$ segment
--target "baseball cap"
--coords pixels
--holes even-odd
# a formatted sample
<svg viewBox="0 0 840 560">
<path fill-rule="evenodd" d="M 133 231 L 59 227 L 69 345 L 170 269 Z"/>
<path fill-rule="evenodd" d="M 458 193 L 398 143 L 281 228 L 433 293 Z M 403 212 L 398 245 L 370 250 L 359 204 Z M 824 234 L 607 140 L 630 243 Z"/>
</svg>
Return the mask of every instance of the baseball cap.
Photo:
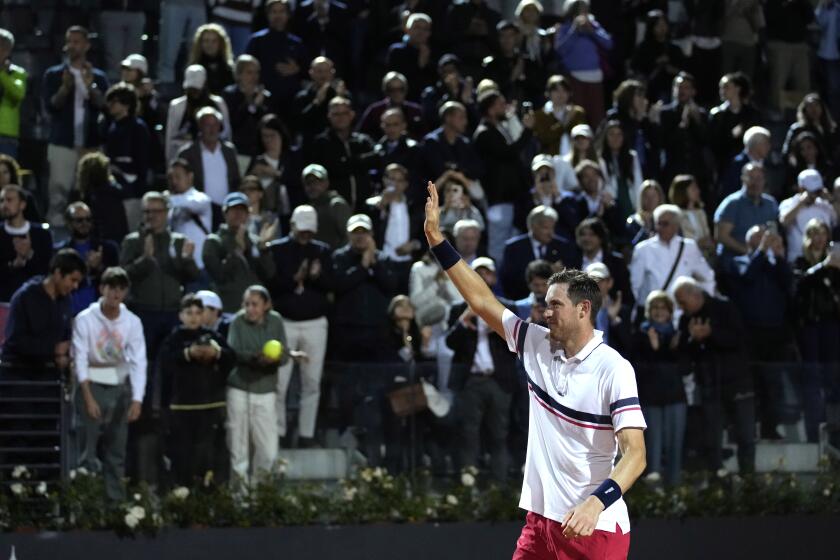
<svg viewBox="0 0 840 560">
<path fill-rule="evenodd" d="M 486 257 L 478 257 L 473 260 L 472 265 L 470 265 L 473 270 L 477 270 L 478 268 L 483 267 L 493 272 L 497 270 L 494 262 L 492 258 Z"/>
<path fill-rule="evenodd" d="M 586 124 L 580 124 L 573 127 L 571 131 L 571 137 L 583 136 L 592 139 L 594 135 L 590 126 Z"/>
<path fill-rule="evenodd" d="M 231 208 L 237 206 L 243 206 L 248 207 L 249 201 L 247 195 L 241 192 L 233 192 L 228 194 L 225 198 L 223 202 L 223 210 L 226 211 Z"/>
<path fill-rule="evenodd" d="M 817 170 L 811 169 L 807 169 L 800 172 L 797 178 L 798 185 L 810 193 L 816 193 L 821 191 L 824 187 L 822 176 Z"/>
<path fill-rule="evenodd" d="M 308 164 L 304 169 L 301 176 L 304 180 L 307 176 L 312 175 L 321 180 L 326 180 L 328 176 L 327 170 L 322 165 L 318 164 Z"/>
<path fill-rule="evenodd" d="M 364 214 L 355 214 L 348 219 L 347 226 L 346 228 L 347 232 L 351 232 L 360 227 L 372 232 L 373 228 L 371 218 Z"/>
<path fill-rule="evenodd" d="M 544 154 L 537 154 L 532 160 L 531 164 L 531 168 L 532 172 L 535 172 L 541 168 L 548 167 L 553 169 L 554 165 L 551 156 Z"/>
<path fill-rule="evenodd" d="M 201 290 L 196 292 L 196 296 L 200 299 L 204 307 L 208 307 L 216 309 L 224 309 L 220 298 L 215 292 L 208 290 Z"/>
<path fill-rule="evenodd" d="M 318 227 L 318 218 L 316 210 L 311 205 L 300 205 L 294 209 L 291 218 L 291 222 L 297 230 L 317 233 Z"/>
<path fill-rule="evenodd" d="M 143 55 L 137 54 L 131 54 L 121 61 L 121 67 L 137 70 L 146 75 L 148 74 L 148 64 L 147 60 Z"/>
<path fill-rule="evenodd" d="M 186 68 L 182 85 L 185 88 L 203 89 L 207 79 L 206 71 L 204 67 L 194 63 Z"/>
<path fill-rule="evenodd" d="M 458 56 L 452 53 L 448 53 L 441 56 L 438 61 L 438 65 L 437 65 L 439 69 L 445 66 L 450 65 L 460 66 L 461 62 Z"/>
<path fill-rule="evenodd" d="M 603 280 L 607 279 L 611 277 L 610 271 L 606 265 L 602 263 L 592 263 L 586 267 L 585 272 L 590 276 L 596 280 Z"/>
</svg>

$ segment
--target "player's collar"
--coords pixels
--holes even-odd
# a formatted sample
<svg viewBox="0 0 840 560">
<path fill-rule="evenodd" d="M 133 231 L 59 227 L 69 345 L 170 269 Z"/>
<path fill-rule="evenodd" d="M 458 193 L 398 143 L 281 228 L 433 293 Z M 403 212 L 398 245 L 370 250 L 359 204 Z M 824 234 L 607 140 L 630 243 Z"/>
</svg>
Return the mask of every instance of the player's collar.
<svg viewBox="0 0 840 560">
<path fill-rule="evenodd" d="M 584 346 L 579 352 L 570 358 L 566 357 L 565 352 L 559 345 L 555 347 L 555 343 L 551 340 L 551 349 L 553 353 L 560 352 L 560 359 L 563 361 L 576 361 L 579 363 L 587 359 L 603 341 L 603 332 L 599 330 L 593 330 L 593 336 Z"/>
</svg>

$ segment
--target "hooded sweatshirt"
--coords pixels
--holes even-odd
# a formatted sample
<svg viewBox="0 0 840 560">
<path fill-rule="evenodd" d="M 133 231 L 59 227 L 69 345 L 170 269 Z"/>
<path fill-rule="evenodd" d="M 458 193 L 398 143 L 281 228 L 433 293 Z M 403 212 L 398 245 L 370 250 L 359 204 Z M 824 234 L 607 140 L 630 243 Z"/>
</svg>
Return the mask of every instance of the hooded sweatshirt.
<svg viewBox="0 0 840 560">
<path fill-rule="evenodd" d="M 79 384 L 87 380 L 107 385 L 120 385 L 130 378 L 133 401 L 142 402 L 145 393 L 147 372 L 146 350 L 143 327 L 138 317 L 121 304 L 119 316 L 114 320 L 107 319 L 101 309 L 100 300 L 91 304 L 88 308 L 77 315 L 74 322 L 72 343 L 73 347 L 73 357 Z"/>
</svg>

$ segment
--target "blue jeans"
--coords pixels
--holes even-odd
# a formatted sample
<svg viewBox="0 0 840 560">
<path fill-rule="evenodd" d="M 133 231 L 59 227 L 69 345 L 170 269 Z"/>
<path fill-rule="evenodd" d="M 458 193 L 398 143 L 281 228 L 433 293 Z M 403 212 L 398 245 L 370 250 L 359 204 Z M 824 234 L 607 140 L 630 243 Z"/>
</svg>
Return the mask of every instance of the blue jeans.
<svg viewBox="0 0 840 560">
<path fill-rule="evenodd" d="M 487 228 L 488 242 L 487 253 L 496 263 L 500 263 L 503 255 L 506 241 L 516 234 L 516 229 L 513 225 L 514 211 L 514 207 L 512 203 L 500 203 L 489 207 L 487 213 Z"/>
<path fill-rule="evenodd" d="M 678 485 L 681 479 L 683 444 L 686 426 L 687 403 L 674 403 L 662 406 L 644 406 L 644 414 L 648 427 L 645 434 L 647 453 L 647 463 L 649 472 L 657 472 L 663 474 L 665 485 Z M 662 470 L 663 456 L 665 460 L 665 470 Z"/>
<path fill-rule="evenodd" d="M 159 50 L 158 77 L 159 81 L 165 83 L 175 83 L 175 64 L 182 44 L 185 38 L 190 45 L 198 27 L 206 22 L 206 12 L 204 6 L 185 6 L 164 2 L 161 8 L 161 16 Z"/>
<path fill-rule="evenodd" d="M 829 320 L 804 325 L 800 331 L 800 350 L 802 357 L 802 394 L 807 440 L 812 443 L 818 441 L 819 425 L 824 419 L 826 402 L 836 403 L 840 398 L 839 380 L 840 360 L 840 322 Z"/>
</svg>

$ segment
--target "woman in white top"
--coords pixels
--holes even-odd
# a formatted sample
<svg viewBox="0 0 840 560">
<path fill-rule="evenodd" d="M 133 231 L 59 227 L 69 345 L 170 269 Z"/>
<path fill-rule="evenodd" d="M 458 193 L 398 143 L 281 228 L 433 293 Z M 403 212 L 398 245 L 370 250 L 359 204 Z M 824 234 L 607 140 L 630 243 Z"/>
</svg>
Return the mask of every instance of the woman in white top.
<svg viewBox="0 0 840 560">
<path fill-rule="evenodd" d="M 584 161 L 589 161 L 597 163 L 603 177 L 607 176 L 605 163 L 596 152 L 593 140 L 594 135 L 590 126 L 585 124 L 581 124 L 573 127 L 571 131 L 571 149 L 567 154 L 555 158 L 555 171 L 559 188 L 563 191 L 577 191 L 579 187 L 575 171 L 578 164 Z M 571 170 L 571 174 L 574 178 L 574 186 L 571 186 L 571 178 L 568 170 Z"/>
<path fill-rule="evenodd" d="M 637 210 L 638 195 L 643 179 L 638 157 L 635 150 L 630 149 L 619 121 L 611 120 L 605 126 L 604 131 L 600 144 L 600 153 L 605 169 L 605 189 L 615 198 L 619 213 L 623 221 Z"/>
<path fill-rule="evenodd" d="M 670 201 L 682 210 L 680 227 L 683 237 L 695 240 L 706 258 L 710 263 L 714 256 L 715 246 L 711 233 L 699 186 L 692 175 L 684 174 L 675 176 L 671 183 L 668 195 Z"/>
</svg>

